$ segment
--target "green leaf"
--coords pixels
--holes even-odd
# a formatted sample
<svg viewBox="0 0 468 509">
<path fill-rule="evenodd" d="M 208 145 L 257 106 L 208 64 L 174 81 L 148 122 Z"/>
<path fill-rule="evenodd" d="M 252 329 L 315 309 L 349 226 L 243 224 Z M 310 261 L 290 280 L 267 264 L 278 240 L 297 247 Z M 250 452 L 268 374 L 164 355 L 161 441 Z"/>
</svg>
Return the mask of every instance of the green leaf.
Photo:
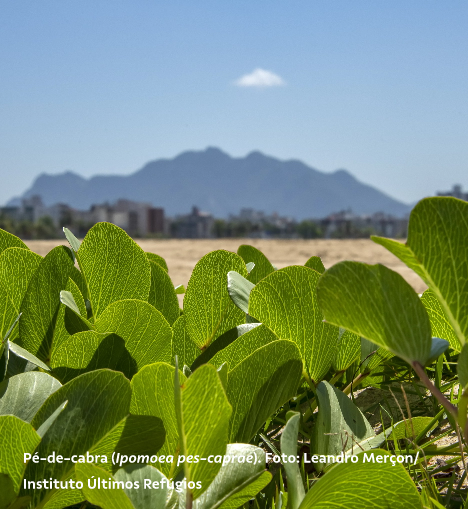
<svg viewBox="0 0 468 509">
<path fill-rule="evenodd" d="M 0 509 L 8 509 L 10 505 L 15 499 L 17 495 L 14 488 L 13 483 L 10 477 L 6 474 L 0 473 L 0 493 L 2 494 L 2 498 L 0 500 Z"/>
<path fill-rule="evenodd" d="M 167 489 L 167 478 L 152 466 L 132 465 L 119 469 L 112 478 L 105 470 L 94 465 L 83 465 L 77 464 L 75 468 L 77 479 L 83 483 L 83 492 L 89 502 L 97 505 L 103 509 L 137 509 L 162 508 L 166 507 Z M 108 487 L 109 478 L 112 488 L 103 488 L 103 480 Z M 89 488 L 88 479 L 92 486 L 97 486 L 93 489 Z M 145 487 L 145 480 L 150 483 L 150 487 Z M 153 489 L 153 483 L 157 483 L 158 488 Z M 98 488 L 98 478 L 102 484 Z M 133 489 L 126 486 L 132 485 Z"/>
<path fill-rule="evenodd" d="M 77 464 L 75 468 L 76 476 L 77 480 L 82 482 L 83 486 L 82 491 L 88 502 L 96 505 L 103 509 L 135 509 L 124 489 L 117 484 L 115 479 L 107 472 L 101 468 L 91 464 Z M 109 484 L 111 484 L 111 488 L 108 488 Z M 144 492 L 148 491 L 141 488 Z M 158 507 L 164 507 L 164 504 Z"/>
<path fill-rule="evenodd" d="M 21 304 L 32 276 L 37 269 L 42 259 L 42 257 L 29 250 L 30 249 L 14 248 L 9 248 L 3 251 L 0 256 L 0 283 L 8 297 L 9 304 L 13 307 L 14 311 L 18 316 Z"/>
<path fill-rule="evenodd" d="M 68 242 L 73 252 L 77 253 L 80 247 L 81 243 L 76 237 L 69 229 L 64 227 L 63 231 Z"/>
<path fill-rule="evenodd" d="M 249 323 L 247 324 L 242 324 L 229 330 L 223 334 L 195 359 L 191 366 L 192 372 L 200 366 L 209 362 L 217 366 L 221 365 L 224 361 L 219 362 L 218 359 L 215 364 L 210 360 L 220 352 L 228 347 L 240 337 L 256 328 L 261 324 L 257 323 Z M 273 339 L 278 339 L 275 335 Z M 253 347 L 252 351 L 257 348 Z M 269 341 L 265 341 L 266 344 Z M 199 354 L 200 350 L 198 350 Z"/>
<path fill-rule="evenodd" d="M 361 373 L 370 373 L 376 368 L 387 360 L 393 357 L 393 355 L 390 351 L 383 347 L 380 347 L 374 343 L 370 341 L 365 338 L 361 337 Z"/>
<path fill-rule="evenodd" d="M 409 222 L 407 243 L 403 244 L 392 240 L 379 237 L 371 237 L 375 242 L 384 246 L 416 272 L 426 283 L 438 299 L 461 345 L 466 342 L 468 335 L 468 265 L 466 261 L 466 254 L 468 250 L 468 203 L 451 197 L 424 198 L 412 210 Z"/>
<path fill-rule="evenodd" d="M 6 249 L 13 247 L 23 248 L 24 249 L 29 249 L 25 243 L 20 239 L 14 235 L 9 233 L 2 229 L 0 229 L 0 254 Z"/>
<path fill-rule="evenodd" d="M 298 509 L 305 496 L 305 493 L 302 476 L 297 462 L 291 462 L 288 460 L 282 464 L 286 474 L 288 486 L 288 497 L 291 509 Z M 281 453 L 287 456 L 296 458 L 298 453 L 298 436 L 301 413 L 294 413 L 289 419 L 285 427 L 281 436 Z"/>
<path fill-rule="evenodd" d="M 148 300 L 148 302 L 161 312 L 171 326 L 176 321 L 180 314 L 178 298 L 172 282 L 167 272 L 161 266 L 150 260 L 151 272 L 151 285 Z"/>
<path fill-rule="evenodd" d="M 37 428 L 37 433 L 41 438 L 42 439 L 52 425 L 58 417 L 62 411 L 67 407 L 68 401 L 64 401 L 66 402 L 60 404 L 54 412 Z"/>
<path fill-rule="evenodd" d="M 400 421 L 393 426 L 393 430 L 388 438 L 390 440 L 395 440 L 406 439 L 413 440 L 421 433 L 425 430 L 428 432 L 433 430 L 437 426 L 437 422 L 433 422 L 435 418 L 431 417 L 417 416 Z M 433 423 L 432 427 L 428 427 Z"/>
<path fill-rule="evenodd" d="M 443 338 L 449 342 L 451 348 L 460 353 L 461 347 L 460 342 L 441 305 L 434 293 L 428 289 L 421 295 L 421 300 L 429 316 L 431 327 L 433 337 Z"/>
<path fill-rule="evenodd" d="M 353 508 L 380 509 L 388 507 L 396 509 L 422 508 L 421 500 L 416 487 L 404 467 L 399 464 L 393 466 L 389 460 L 384 459 L 392 454 L 383 450 L 375 450 L 371 452 L 360 453 L 358 463 L 348 463 L 335 465 L 328 473 L 314 484 L 301 504 L 300 509 L 330 509 L 330 507 L 346 509 Z M 363 462 L 364 457 L 374 457 L 376 462 Z"/>
<path fill-rule="evenodd" d="M 338 372 L 344 371 L 353 364 L 355 360 L 359 359 L 361 352 L 361 339 L 358 335 L 344 329 L 340 328 L 339 333 L 338 345 L 337 347 L 335 356 L 333 360 L 333 369 Z"/>
<path fill-rule="evenodd" d="M 238 255 L 242 257 L 245 263 L 254 262 L 255 266 L 255 270 L 251 271 L 249 270 L 248 280 L 252 282 L 254 285 L 271 273 L 276 270 L 263 253 L 256 248 L 250 245 L 240 245 L 237 251 Z"/>
<path fill-rule="evenodd" d="M 171 364 L 177 355 L 180 365 L 184 365 L 191 366 L 200 353 L 200 350 L 194 342 L 190 338 L 186 329 L 186 320 L 184 315 L 181 315 L 174 323 L 172 328 L 173 332 L 172 349 Z"/>
<path fill-rule="evenodd" d="M 192 376 L 179 387 L 178 369 L 175 373 L 176 399 L 176 414 L 178 421 L 180 452 L 187 458 L 191 456 L 205 458 L 210 456 L 225 455 L 227 444 L 229 422 L 232 410 L 216 369 L 210 365 L 204 365 L 194 372 Z M 187 481 L 201 482 L 201 487 L 196 486 L 192 491 L 193 499 L 197 499 L 207 489 L 220 470 L 222 464 L 203 461 L 196 463 L 190 463 L 186 461 L 184 465 L 184 470 Z M 180 399 L 176 396 L 180 392 Z"/>
<path fill-rule="evenodd" d="M 248 262 L 247 264 L 246 262 L 246 267 L 249 274 L 250 274 L 255 267 L 255 263 L 253 262 Z"/>
<path fill-rule="evenodd" d="M 14 376 L 3 381 L 0 385 L 0 415 L 14 415 L 26 422 L 31 422 L 35 414 L 50 395 L 61 387 L 61 384 L 53 377 L 45 373 L 39 372 L 29 372 Z"/>
<path fill-rule="evenodd" d="M 343 393 L 324 380 L 317 387 L 318 414 L 315 425 L 311 445 L 311 453 L 319 455 L 331 455 L 335 456 L 352 448 L 356 448 L 356 444 L 375 435 L 372 427 L 357 406 Z M 322 471 L 326 464 L 318 463 L 314 465 L 317 471 Z"/>
<path fill-rule="evenodd" d="M 187 330 L 194 343 L 204 350 L 214 340 L 228 330 L 245 321 L 245 314 L 233 304 L 227 291 L 226 278 L 229 271 L 235 271 L 243 276 L 247 276 L 247 271 L 243 260 L 237 255 L 228 251 L 218 250 L 205 255 L 196 265 L 189 281 L 184 299 L 184 313 L 186 317 Z"/>
<path fill-rule="evenodd" d="M 300 266 L 290 266 L 272 273 L 259 283 L 251 292 L 249 306 L 249 314 L 268 326 L 279 338 L 292 340 L 298 347 L 306 369 L 312 379 L 317 382 L 323 378 L 330 368 L 335 355 L 339 332 L 339 328 L 327 323 L 323 323 L 323 317 L 317 301 L 316 287 L 320 276 L 316 271 Z"/>
<path fill-rule="evenodd" d="M 424 365 L 430 356 L 432 342 L 429 318 L 418 296 L 407 282 L 397 273 L 380 264 L 374 265 L 346 261 L 336 264 L 323 274 L 318 285 L 318 296 L 322 310 L 327 321 L 345 328 L 386 348 L 410 363 L 417 361 Z"/>
<path fill-rule="evenodd" d="M 77 333 L 94 329 L 94 325 L 87 318 L 87 312 L 84 298 L 77 284 L 69 277 L 64 291 L 60 292 L 60 304 L 57 316 L 51 351 L 51 357 L 54 357 L 55 350 L 60 348 L 62 344 L 67 341 L 70 337 Z M 76 307 L 79 311 L 78 313 L 62 302 L 61 298 L 65 292 L 69 293 L 72 297 Z"/>
<path fill-rule="evenodd" d="M 166 272 L 168 272 L 168 268 L 167 263 L 163 257 L 154 253 L 146 252 L 146 257 L 147 255 L 148 260 L 156 263 L 162 267 Z"/>
<path fill-rule="evenodd" d="M 31 424 L 25 422 L 16 416 L 8 415 L 2 415 L 0 418 L 0 435 L 2 438 L 0 441 L 0 473 L 8 475 L 12 482 L 15 493 L 19 492 L 23 476 L 26 466 L 24 462 L 24 453 L 32 454 L 41 440 L 40 436 L 36 432 Z"/>
<path fill-rule="evenodd" d="M 174 399 L 174 377 L 175 367 L 162 363 L 156 363 L 144 367 L 134 376 L 131 382 L 132 392 L 131 406 L 130 409 L 131 413 L 146 416 L 154 416 L 161 419 L 164 425 L 166 436 L 166 440 L 160 451 L 160 455 L 174 455 L 179 441 L 179 437 Z M 171 468 L 171 463 L 164 462 L 155 464 L 159 470 L 169 477 L 175 475 L 175 471 L 170 476 Z M 180 372 L 179 377 L 183 383 L 186 378 Z"/>
<path fill-rule="evenodd" d="M 176 294 L 179 295 L 185 294 L 186 290 L 184 284 L 183 286 L 182 284 L 175 287 L 174 288 Z"/>
<path fill-rule="evenodd" d="M 125 341 L 125 348 L 128 354 L 121 357 L 116 369 L 121 370 L 129 379 L 144 366 L 156 362 L 170 362 L 172 346 L 172 329 L 162 314 L 147 302 L 135 300 L 124 300 L 111 303 L 95 322 L 96 331 L 102 333 L 115 333 Z"/>
<path fill-rule="evenodd" d="M 462 388 L 466 389 L 468 385 L 468 345 L 465 344 L 462 349 L 460 354 L 458 358 L 457 367 L 457 371 L 460 383 Z"/>
<path fill-rule="evenodd" d="M 113 451 L 133 450 L 133 454 L 154 454 L 165 439 L 161 421 L 149 423 L 146 417 L 128 416 L 131 397 L 130 382 L 120 373 L 104 370 L 98 370 L 77 377 L 52 394 L 43 405 L 32 421 L 33 427 L 38 428 L 52 416 L 63 403 L 68 402 L 46 433 L 37 451 L 41 458 L 46 458 L 53 453 L 69 458 L 75 455 L 97 454 L 106 456 L 107 462 L 102 464 L 102 456 L 99 464 L 104 468 L 108 465 L 112 466 L 110 457 Z M 65 480 L 72 476 L 74 471 L 74 462 L 65 460 L 61 463 L 44 461 L 28 464 L 25 476 L 29 480 L 52 479 Z M 76 503 L 83 499 L 81 494 L 75 490 L 23 490 L 24 494 L 30 494 L 35 505 L 59 507 L 64 498 L 68 501 L 72 500 Z"/>
<path fill-rule="evenodd" d="M 265 453 L 261 448 L 248 444 L 228 444 L 226 452 L 226 456 L 230 458 L 230 462 L 222 466 L 217 475 L 207 490 L 193 504 L 194 509 L 236 509 L 255 497 L 271 480 L 271 474 L 265 471 Z"/>
<path fill-rule="evenodd" d="M 77 258 L 88 287 L 93 313 L 96 318 L 100 316 L 109 305 L 117 301 L 132 299 L 146 301 L 149 295 L 151 280 L 151 273 L 150 264 L 144 251 L 120 228 L 110 223 L 98 223 L 89 230 L 78 251 Z"/>
<path fill-rule="evenodd" d="M 9 350 L 10 354 L 10 361 L 11 359 L 11 354 L 24 360 L 46 371 L 50 371 L 50 368 L 36 357 L 18 345 L 14 343 L 7 341 L 7 346 Z"/>
<path fill-rule="evenodd" d="M 106 368 L 116 370 L 120 360 L 124 353 L 125 349 L 125 342 L 121 337 L 113 333 L 106 333 L 100 334 L 93 331 L 86 331 L 72 335 L 57 348 L 53 352 L 51 360 L 51 366 L 56 377 L 65 383 L 84 373 L 99 369 Z"/>
<path fill-rule="evenodd" d="M 248 314 L 249 300 L 251 290 L 253 289 L 255 285 L 247 279 L 242 276 L 238 273 L 234 271 L 230 271 L 227 275 L 227 286 L 229 295 L 234 304 L 245 313 Z"/>
<path fill-rule="evenodd" d="M 63 246 L 58 246 L 48 253 L 32 276 L 25 296 L 21 306 L 22 316 L 19 325 L 19 335 L 18 344 L 45 362 L 49 361 L 57 315 L 60 304 L 60 292 L 66 285 L 69 278 L 78 281 L 81 277 L 80 273 L 74 266 L 70 250 Z"/>
<path fill-rule="evenodd" d="M 270 343 L 279 339 L 269 328 L 262 324 L 245 324 L 235 328 L 236 330 L 243 329 L 247 329 L 244 333 L 239 333 L 238 338 L 223 349 L 216 353 L 209 362 L 217 367 L 225 363 L 228 365 L 230 371 L 258 349 Z M 220 338 L 212 346 L 222 339 Z"/>
<path fill-rule="evenodd" d="M 305 266 L 314 270 L 321 274 L 325 273 L 325 268 L 322 261 L 320 257 L 316 256 L 313 256 L 309 258 L 305 264 Z"/>
<path fill-rule="evenodd" d="M 249 442 L 268 418 L 279 408 L 295 395 L 302 375 L 302 363 L 299 351 L 294 343 L 284 340 L 278 340 L 270 343 L 258 349 L 233 369 L 228 372 L 228 382 L 227 393 L 229 401 L 233 408 L 233 413 L 229 427 L 230 442 Z"/>
</svg>

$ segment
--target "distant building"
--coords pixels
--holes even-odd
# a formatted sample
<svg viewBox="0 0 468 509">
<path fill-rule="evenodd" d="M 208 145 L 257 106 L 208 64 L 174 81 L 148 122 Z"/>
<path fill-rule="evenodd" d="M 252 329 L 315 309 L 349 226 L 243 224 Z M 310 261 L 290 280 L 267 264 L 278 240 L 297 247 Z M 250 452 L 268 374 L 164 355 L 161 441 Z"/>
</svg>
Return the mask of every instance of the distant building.
<svg viewBox="0 0 468 509">
<path fill-rule="evenodd" d="M 172 224 L 173 232 L 177 238 L 213 238 L 214 217 L 209 213 L 200 211 L 197 206 L 193 206 L 191 214 L 178 216 Z"/>
<path fill-rule="evenodd" d="M 350 209 L 332 214 L 320 221 L 325 237 L 330 238 L 337 237 L 341 238 L 368 237 L 372 234 L 393 238 L 403 238 L 407 236 L 408 218 L 399 218 L 383 213 L 375 213 L 371 215 L 355 215 Z"/>
<path fill-rule="evenodd" d="M 462 190 L 462 186 L 458 184 L 453 186 L 452 191 L 441 192 L 437 192 L 437 196 L 449 196 L 464 200 L 464 201 L 468 201 L 468 193 L 463 192 Z"/>
</svg>

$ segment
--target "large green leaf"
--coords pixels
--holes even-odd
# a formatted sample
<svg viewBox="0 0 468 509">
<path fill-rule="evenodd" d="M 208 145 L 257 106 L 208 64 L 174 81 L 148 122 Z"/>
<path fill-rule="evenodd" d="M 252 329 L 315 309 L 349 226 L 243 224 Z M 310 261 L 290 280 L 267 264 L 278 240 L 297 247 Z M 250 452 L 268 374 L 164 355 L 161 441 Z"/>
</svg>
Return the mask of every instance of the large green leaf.
<svg viewBox="0 0 468 509">
<path fill-rule="evenodd" d="M 316 271 L 302 266 L 290 266 L 272 273 L 256 285 L 250 295 L 249 314 L 268 326 L 279 338 L 291 340 L 297 345 L 309 376 L 316 382 L 320 381 L 330 369 L 336 350 L 339 332 L 339 328 L 327 323 L 323 323 L 323 317 L 317 301 L 316 287 L 320 276 Z"/>
<path fill-rule="evenodd" d="M 410 363 L 417 361 L 424 365 L 430 357 L 432 340 L 429 318 L 418 296 L 402 276 L 382 265 L 368 265 L 358 262 L 345 261 L 334 265 L 323 274 L 318 285 L 318 296 L 322 310 L 327 321 L 345 328 L 386 348 Z"/>
<path fill-rule="evenodd" d="M 281 435 L 281 453 L 286 456 L 288 460 L 283 463 L 283 467 L 285 471 L 288 485 L 288 501 L 291 509 L 298 509 L 298 508 L 305 496 L 304 486 L 302 477 L 297 461 L 292 462 L 288 459 L 291 457 L 298 458 L 298 435 L 301 413 L 294 413 L 289 419 Z"/>
<path fill-rule="evenodd" d="M 179 301 L 172 282 L 167 272 L 160 265 L 155 262 L 150 260 L 151 272 L 151 285 L 148 300 L 148 302 L 161 312 L 171 326 L 176 321 L 180 314 Z"/>
<path fill-rule="evenodd" d="M 61 387 L 60 382 L 53 377 L 45 373 L 32 371 L 26 373 L 20 374 L 3 381 L 0 385 L 0 415 L 14 415 L 26 422 L 31 422 L 35 414 L 50 395 Z"/>
<path fill-rule="evenodd" d="M 402 244 L 393 240 L 379 237 L 371 237 L 375 242 L 384 246 L 416 272 L 427 284 L 439 301 L 461 345 L 465 343 L 468 337 L 468 265 L 466 261 L 466 254 L 468 250 L 468 203 L 451 197 L 424 198 L 412 210 L 409 222 L 407 244 Z"/>
<path fill-rule="evenodd" d="M 15 247 L 5 249 L 0 256 L 0 316 L 11 316 L 12 313 L 18 315 L 20 311 L 20 307 L 28 286 L 31 277 L 38 267 L 42 258 L 28 249 Z M 0 337 L 4 337 L 6 329 L 9 325 L 4 321 L 3 325 L 0 329 Z M 17 327 L 15 333 L 10 336 L 10 340 L 14 340 L 17 334 Z M 10 312 L 6 312 L 5 306 L 9 306 Z"/>
<path fill-rule="evenodd" d="M 12 482 L 15 493 L 19 492 L 26 465 L 24 461 L 24 453 L 32 454 L 39 443 L 41 439 L 32 426 L 14 415 L 2 415 L 0 418 L 0 473 L 8 475 Z"/>
<path fill-rule="evenodd" d="M 325 268 L 321 259 L 319 256 L 313 256 L 309 258 L 305 264 L 305 266 L 310 268 L 320 273 L 321 275 L 324 271 L 325 273 Z"/>
<path fill-rule="evenodd" d="M 375 435 L 372 427 L 357 406 L 343 393 L 324 380 L 317 387 L 318 415 L 315 424 L 311 446 L 311 454 L 336 456 L 353 448 L 357 448 L 356 444 Z M 325 467 L 325 463 L 318 463 L 314 466 L 319 472 Z"/>
<path fill-rule="evenodd" d="M 333 369 L 338 372 L 345 371 L 348 367 L 352 365 L 355 360 L 359 359 L 361 351 L 361 341 L 360 336 L 344 329 L 340 328 L 339 335 L 338 344 L 333 362 Z"/>
<path fill-rule="evenodd" d="M 20 239 L 14 235 L 9 233 L 2 229 L 0 229 L 0 255 L 6 248 L 16 247 L 25 249 L 29 249 L 25 243 Z"/>
<path fill-rule="evenodd" d="M 171 363 L 173 363 L 176 355 L 178 357 L 180 366 L 185 366 L 183 365 L 191 366 L 195 359 L 200 355 L 201 351 L 199 347 L 192 341 L 188 334 L 186 327 L 186 320 L 185 315 L 182 315 L 174 322 L 173 327 L 172 352 Z"/>
<path fill-rule="evenodd" d="M 428 289 L 421 295 L 421 300 L 429 316 L 431 327 L 433 337 L 443 338 L 449 342 L 451 348 L 458 352 L 461 350 L 460 342 L 438 299 L 432 291 Z"/>
<path fill-rule="evenodd" d="M 295 395 L 302 375 L 302 363 L 300 354 L 295 344 L 290 341 L 278 340 L 270 343 L 258 349 L 228 373 L 227 396 L 233 408 L 233 413 L 229 427 L 230 442 L 249 442 L 263 424 L 274 412 Z"/>
<path fill-rule="evenodd" d="M 180 386 L 178 376 L 178 370 L 175 374 L 175 405 L 179 435 L 180 452 L 187 460 L 190 456 L 202 458 L 216 457 L 225 455 L 228 439 L 228 428 L 232 410 L 220 379 L 216 370 L 213 366 L 207 364 L 201 367 Z M 205 492 L 220 470 L 222 464 L 206 461 L 201 461 L 193 463 L 186 461 L 184 465 L 184 471 L 187 481 L 200 482 L 192 491 L 193 500 Z"/>
<path fill-rule="evenodd" d="M 53 351 L 51 361 L 51 366 L 55 376 L 65 383 L 78 376 L 86 372 L 105 368 L 116 370 L 119 362 L 125 351 L 125 342 L 121 337 L 113 333 L 108 333 L 100 334 L 93 331 L 86 331 L 72 335 Z"/>
<path fill-rule="evenodd" d="M 74 265 L 70 249 L 59 245 L 48 253 L 32 276 L 21 306 L 22 317 L 19 323 L 19 335 L 18 344 L 42 360 L 48 362 L 50 355 L 58 311 L 60 304 L 60 291 L 65 288 L 69 277 L 76 282 L 81 280 L 81 275 Z"/>
<path fill-rule="evenodd" d="M 104 470 L 94 465 L 85 465 L 77 464 L 75 468 L 77 480 L 83 482 L 83 493 L 88 501 L 104 509 L 162 509 L 166 506 L 167 488 L 167 479 L 157 470 L 153 466 L 133 465 L 120 469 L 112 476 Z M 145 486 L 145 480 L 151 484 L 149 488 Z M 157 483 L 158 488 L 153 488 L 153 482 Z M 165 483 L 160 482 L 165 479 Z"/>
<path fill-rule="evenodd" d="M 360 453 L 358 463 L 348 463 L 336 465 L 323 477 L 314 484 L 301 504 L 300 509 L 330 509 L 331 507 L 339 509 L 380 509 L 384 508 L 401 509 L 413 509 L 422 508 L 421 500 L 416 487 L 404 467 L 399 464 L 393 466 L 388 457 L 391 453 L 378 449 L 371 452 Z M 364 458 L 370 458 L 374 456 L 375 462 L 369 461 L 364 462 Z"/>
<path fill-rule="evenodd" d="M 262 324 L 244 324 L 236 328 L 237 330 L 247 328 L 246 332 L 239 334 L 238 338 L 213 356 L 209 362 L 217 367 L 225 363 L 227 364 L 230 371 L 258 349 L 270 343 L 279 339 L 269 328 Z M 217 342 L 212 345 L 215 346 Z M 220 337 L 218 341 L 222 339 Z"/>
<path fill-rule="evenodd" d="M 125 348 L 129 355 L 123 355 L 116 368 L 122 371 L 130 378 L 140 369 L 144 366 L 156 362 L 170 362 L 172 349 L 172 329 L 161 313 L 147 302 L 136 300 L 124 300 L 111 303 L 95 322 L 96 331 L 102 333 L 115 333 L 125 341 Z"/>
<path fill-rule="evenodd" d="M 148 260 L 156 263 L 162 267 L 166 272 L 168 272 L 168 268 L 166 260 L 162 257 L 161 256 L 154 253 L 146 252 L 146 257 L 147 255 Z"/>
<path fill-rule="evenodd" d="M 184 313 L 186 317 L 187 331 L 195 344 L 204 350 L 214 340 L 228 330 L 241 323 L 245 322 L 245 314 L 232 303 L 227 290 L 226 279 L 229 271 L 235 271 L 246 278 L 247 272 L 244 261 L 237 254 L 222 250 L 218 250 L 205 255 L 196 265 L 189 281 L 184 299 Z"/>
<path fill-rule="evenodd" d="M 254 262 L 255 266 L 247 278 L 250 281 L 255 285 L 262 279 L 271 273 L 275 271 L 275 269 L 265 255 L 259 250 L 253 246 L 249 245 L 240 245 L 237 251 L 238 255 L 241 256 L 245 263 Z"/>
<path fill-rule="evenodd" d="M 90 299 L 94 316 L 99 317 L 110 304 L 117 301 L 128 299 L 147 300 L 149 294 L 151 281 L 151 273 L 150 264 L 144 251 L 129 237 L 125 231 L 110 223 L 97 223 L 88 232 L 77 253 L 77 258 L 88 287 Z"/>
<path fill-rule="evenodd" d="M 131 393 L 130 382 L 120 373 L 107 370 L 98 370 L 77 377 L 52 394 L 37 413 L 32 422 L 33 427 L 38 428 L 67 400 L 67 405 L 49 428 L 37 450 L 40 458 L 45 458 L 54 453 L 70 459 L 76 455 L 86 455 L 87 451 L 92 455 L 100 455 L 99 465 L 110 470 L 112 452 L 117 451 L 123 454 L 155 454 L 164 440 L 164 430 L 160 420 L 143 416 L 129 416 Z M 51 478 L 64 481 L 74 474 L 74 462 L 65 460 L 61 463 L 55 462 L 41 461 L 37 464 L 29 463 L 25 475 L 28 480 L 37 480 Z M 79 502 L 82 498 L 81 494 L 75 490 L 53 490 L 23 490 L 24 494 L 30 494 L 37 507 L 64 507 L 64 499 L 69 504 Z M 106 456 L 107 461 L 102 464 L 102 454 Z"/>
<path fill-rule="evenodd" d="M 174 378 L 175 368 L 165 363 L 156 363 L 144 367 L 134 376 L 131 382 L 132 394 L 130 411 L 134 414 L 149 416 L 153 416 L 161 419 L 164 425 L 166 436 L 166 440 L 160 451 L 160 455 L 167 456 L 175 454 L 179 440 L 179 436 L 175 409 L 174 394 Z M 175 466 L 171 474 L 172 463 L 164 461 L 155 464 L 164 474 L 173 477 L 175 470 Z M 182 383 L 185 379 L 183 374 L 178 374 Z"/>
<path fill-rule="evenodd" d="M 194 509 L 236 509 L 249 501 L 271 481 L 271 474 L 265 471 L 265 452 L 258 447 L 248 444 L 228 444 L 225 456 L 230 458 L 229 463 L 223 465 L 209 487 L 194 503 Z"/>
</svg>

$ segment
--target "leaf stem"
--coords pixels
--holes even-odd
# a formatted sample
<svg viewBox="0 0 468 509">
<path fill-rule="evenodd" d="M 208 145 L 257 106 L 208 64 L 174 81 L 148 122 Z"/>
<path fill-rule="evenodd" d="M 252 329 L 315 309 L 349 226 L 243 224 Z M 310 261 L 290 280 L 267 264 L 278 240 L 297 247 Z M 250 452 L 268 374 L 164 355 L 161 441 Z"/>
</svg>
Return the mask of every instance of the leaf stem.
<svg viewBox="0 0 468 509">
<path fill-rule="evenodd" d="M 422 365 L 417 361 L 415 361 L 411 364 L 414 370 L 424 384 L 433 395 L 446 410 L 449 413 L 456 419 L 458 419 L 458 411 L 455 405 L 449 402 L 443 394 L 432 382 L 427 375 Z"/>
</svg>

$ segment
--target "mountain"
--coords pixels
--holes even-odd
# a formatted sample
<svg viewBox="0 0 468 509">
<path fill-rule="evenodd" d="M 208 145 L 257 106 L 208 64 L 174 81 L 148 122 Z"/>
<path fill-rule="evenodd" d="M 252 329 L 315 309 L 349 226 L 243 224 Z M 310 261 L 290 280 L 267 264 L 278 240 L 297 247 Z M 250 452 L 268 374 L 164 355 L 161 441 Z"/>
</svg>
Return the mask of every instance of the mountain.
<svg viewBox="0 0 468 509">
<path fill-rule="evenodd" d="M 21 198 L 41 195 L 45 206 L 63 202 L 77 209 L 87 209 L 93 204 L 107 201 L 111 203 L 120 198 L 151 203 L 155 206 L 163 207 L 169 216 L 187 212 L 193 204 L 210 212 L 216 217 L 226 217 L 229 213 L 237 214 L 241 208 L 253 208 L 268 213 L 277 212 L 281 215 L 294 217 L 298 219 L 325 216 L 331 213 L 350 208 L 356 214 L 369 214 L 380 211 L 402 217 L 409 212 L 410 206 L 394 199 L 373 187 L 360 182 L 345 170 L 338 170 L 332 173 L 321 172 L 297 160 L 282 161 L 255 151 L 242 158 L 234 158 L 216 148 L 208 148 L 203 151 L 187 151 L 172 159 L 162 159 L 150 162 L 134 173 L 126 176 L 100 175 L 87 179 L 70 171 L 57 175 L 41 174 Z M 13 199 L 10 204 L 17 203 L 18 199 Z"/>
</svg>

